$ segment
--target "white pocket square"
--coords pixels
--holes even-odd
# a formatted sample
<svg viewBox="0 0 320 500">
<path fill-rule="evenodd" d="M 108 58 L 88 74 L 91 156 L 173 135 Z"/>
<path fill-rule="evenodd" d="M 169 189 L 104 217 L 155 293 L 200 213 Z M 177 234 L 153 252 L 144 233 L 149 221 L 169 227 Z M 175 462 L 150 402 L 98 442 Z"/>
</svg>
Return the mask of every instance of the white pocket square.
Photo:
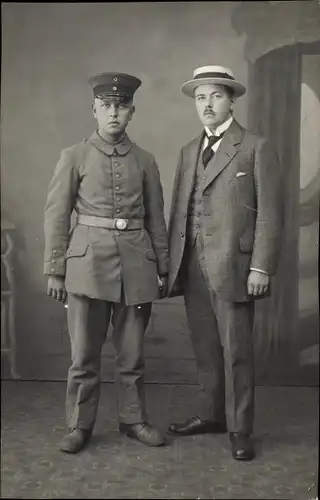
<svg viewBox="0 0 320 500">
<path fill-rule="evenodd" d="M 239 177 L 247 175 L 246 172 L 238 172 L 236 175 L 236 177 Z"/>
</svg>

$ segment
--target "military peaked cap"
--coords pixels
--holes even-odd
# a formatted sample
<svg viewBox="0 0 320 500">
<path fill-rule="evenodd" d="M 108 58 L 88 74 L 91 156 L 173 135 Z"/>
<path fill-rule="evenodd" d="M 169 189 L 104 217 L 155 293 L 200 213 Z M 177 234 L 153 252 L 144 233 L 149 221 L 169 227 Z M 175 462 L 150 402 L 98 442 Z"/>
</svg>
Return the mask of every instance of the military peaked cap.
<svg viewBox="0 0 320 500">
<path fill-rule="evenodd" d="M 141 84 L 141 80 L 131 75 L 123 73 L 106 72 L 93 75 L 88 80 L 93 90 L 94 97 L 105 99 L 112 99 L 122 101 L 129 101 L 133 99 L 134 94 Z"/>
</svg>

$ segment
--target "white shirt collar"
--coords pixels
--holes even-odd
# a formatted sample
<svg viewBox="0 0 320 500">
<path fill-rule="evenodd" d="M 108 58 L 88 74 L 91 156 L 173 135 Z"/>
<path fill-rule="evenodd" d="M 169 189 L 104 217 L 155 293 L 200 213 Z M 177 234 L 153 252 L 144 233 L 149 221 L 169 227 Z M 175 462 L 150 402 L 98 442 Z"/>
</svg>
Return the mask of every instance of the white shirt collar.
<svg viewBox="0 0 320 500">
<path fill-rule="evenodd" d="M 209 137 L 213 135 L 219 135 L 217 136 L 221 135 L 221 133 L 227 130 L 231 124 L 233 120 L 233 116 L 230 117 L 230 118 L 216 128 L 215 133 L 216 134 L 213 134 L 209 128 L 208 127 L 204 127 L 207 135 Z"/>
</svg>

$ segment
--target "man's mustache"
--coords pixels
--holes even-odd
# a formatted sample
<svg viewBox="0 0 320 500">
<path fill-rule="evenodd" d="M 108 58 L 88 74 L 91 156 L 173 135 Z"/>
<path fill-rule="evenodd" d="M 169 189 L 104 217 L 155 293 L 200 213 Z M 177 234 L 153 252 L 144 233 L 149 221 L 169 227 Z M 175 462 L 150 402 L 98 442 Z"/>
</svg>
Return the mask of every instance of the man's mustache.
<svg viewBox="0 0 320 500">
<path fill-rule="evenodd" d="M 209 114 L 213 114 L 214 116 L 215 112 L 211 109 L 207 109 L 204 111 L 204 115 Z"/>
</svg>

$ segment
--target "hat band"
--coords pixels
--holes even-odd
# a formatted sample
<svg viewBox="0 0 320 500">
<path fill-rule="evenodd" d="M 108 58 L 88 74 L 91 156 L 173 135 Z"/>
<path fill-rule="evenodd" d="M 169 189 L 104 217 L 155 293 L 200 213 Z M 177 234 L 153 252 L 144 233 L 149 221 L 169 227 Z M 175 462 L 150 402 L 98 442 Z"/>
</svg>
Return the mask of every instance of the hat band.
<svg viewBox="0 0 320 500">
<path fill-rule="evenodd" d="M 94 96 L 96 96 L 99 94 L 122 95 L 123 95 L 132 99 L 134 94 L 134 90 L 130 87 L 124 85 L 110 84 L 106 84 L 108 85 L 104 85 L 96 86 L 94 89 Z"/>
<path fill-rule="evenodd" d="M 114 94 L 102 92 L 100 93 L 99 93 L 94 96 L 96 99 L 100 99 L 104 101 L 128 103 L 132 101 L 132 97 L 129 97 L 125 95 L 121 94 Z"/>
<path fill-rule="evenodd" d="M 203 73 L 199 74 L 194 77 L 194 80 L 198 79 L 209 78 L 223 78 L 232 80 L 236 80 L 233 77 L 226 73 L 216 72 L 206 72 L 208 73 Z"/>
</svg>

